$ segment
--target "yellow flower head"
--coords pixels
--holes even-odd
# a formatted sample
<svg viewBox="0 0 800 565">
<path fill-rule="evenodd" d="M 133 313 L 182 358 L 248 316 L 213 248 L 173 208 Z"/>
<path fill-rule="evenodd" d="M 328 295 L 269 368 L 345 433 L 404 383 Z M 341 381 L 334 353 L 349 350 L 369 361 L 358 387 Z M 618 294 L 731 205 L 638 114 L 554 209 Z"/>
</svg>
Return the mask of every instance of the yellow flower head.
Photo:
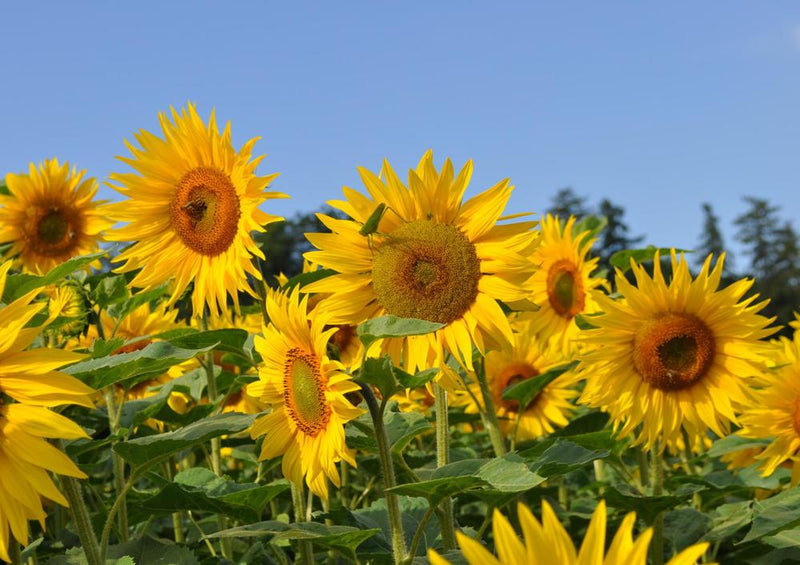
<svg viewBox="0 0 800 565">
<path fill-rule="evenodd" d="M 74 167 L 71 172 L 68 163 L 60 164 L 57 159 L 48 159 L 36 166 L 31 162 L 28 174 L 6 174 L 6 181 L 10 194 L 0 196 L 0 243 L 12 243 L 5 256 L 16 257 L 24 271 L 41 275 L 71 258 L 97 251 L 102 232 L 112 224 L 98 210 L 99 201 L 93 201 L 98 185 L 94 178 L 84 179 L 85 169 L 77 173 Z"/>
<path fill-rule="evenodd" d="M 126 263 L 118 270 L 125 272 L 140 269 L 130 284 L 148 289 L 174 278 L 170 303 L 174 303 L 193 281 L 192 305 L 196 315 L 202 315 L 206 304 L 212 314 L 227 310 L 226 301 L 229 294 L 238 310 L 237 291 L 253 292 L 247 280 L 247 274 L 260 279 L 260 272 L 252 265 L 251 256 L 264 258 L 251 236 L 251 231 L 263 231 L 265 225 L 282 219 L 263 212 L 257 207 L 267 199 L 286 197 L 278 192 L 265 192 L 265 188 L 278 174 L 256 177 L 255 170 L 261 158 L 250 159 L 257 138 L 251 139 L 237 153 L 231 142 L 230 123 L 220 135 L 213 112 L 207 126 L 200 117 L 191 103 L 181 114 L 172 109 L 172 120 L 164 113 L 159 114 L 164 139 L 142 130 L 135 136 L 141 148 L 127 144 L 134 158 L 119 158 L 135 169 L 138 173 L 112 174 L 110 178 L 118 184 L 110 185 L 130 199 L 107 206 L 109 213 L 115 220 L 128 223 L 111 233 L 108 238 L 117 241 L 137 241 L 116 258 Z"/>
<path fill-rule="evenodd" d="M 41 327 L 25 327 L 47 304 L 43 302 L 30 304 L 39 290 L 34 290 L 0 309 L 0 399 L 5 395 L 13 401 L 9 403 L 0 403 L 0 559 L 8 561 L 9 533 L 20 543 L 26 544 L 28 539 L 28 520 L 37 519 L 44 525 L 45 513 L 42 507 L 42 497 L 67 506 L 66 501 L 48 476 L 47 471 L 78 477 L 86 477 L 65 455 L 46 441 L 46 439 L 73 439 L 86 436 L 82 429 L 67 418 L 49 410 L 48 407 L 75 404 L 92 407 L 90 396 L 94 392 L 78 380 L 56 369 L 81 359 L 81 355 L 58 349 L 28 349 L 41 331 Z M 5 287 L 6 275 L 12 263 L 0 264 L 0 297 Z"/>
<path fill-rule="evenodd" d="M 487 343 L 509 343 L 513 339 L 510 327 L 498 301 L 513 302 L 526 301 L 530 295 L 529 281 L 534 269 L 530 257 L 536 244 L 535 222 L 498 224 L 512 189 L 507 179 L 464 203 L 463 196 L 472 173 L 472 163 L 468 162 L 456 176 L 451 160 L 446 160 L 441 171 L 436 171 L 430 150 L 424 155 L 416 169 L 409 172 L 408 188 L 385 160 L 380 178 L 362 167 L 358 170 L 370 196 L 344 187 L 345 200 L 328 202 L 352 219 L 339 220 L 320 213 L 319 218 L 333 233 L 306 235 L 318 250 L 306 253 L 307 259 L 339 273 L 306 286 L 305 291 L 331 294 L 318 306 L 331 314 L 331 324 L 357 324 L 368 319 L 387 314 L 402 317 L 419 318 L 444 324 L 443 328 L 432 334 L 385 340 L 382 353 L 388 353 L 409 372 L 440 364 L 445 348 L 470 368 L 473 344 L 483 351 Z M 385 212 L 371 234 L 364 226 L 379 206 L 385 206 Z"/>
<path fill-rule="evenodd" d="M 758 374 L 765 343 L 758 341 L 775 331 L 766 327 L 771 321 L 758 314 L 766 303 L 753 304 L 757 296 L 742 300 L 753 280 L 741 280 L 718 291 L 724 258 L 720 257 L 712 271 L 710 255 L 696 278 L 692 279 L 686 260 L 672 252 L 672 279 L 668 285 L 663 276 L 658 255 L 654 258 L 652 278 L 642 265 L 631 264 L 638 286 L 631 285 L 620 271 L 616 279 L 623 300 L 616 301 L 596 295 L 604 314 L 591 318 L 597 328 L 583 332 L 587 343 L 595 348 L 583 356 L 586 386 L 580 401 L 608 412 L 620 430 L 619 437 L 635 435 L 635 443 L 643 443 L 648 450 L 658 443 L 675 447 L 684 429 L 693 445 L 710 430 L 721 437 L 727 434 L 736 409 L 747 402 L 745 378 Z M 641 424 L 641 432 L 634 431 Z"/>
<path fill-rule="evenodd" d="M 635 513 L 630 513 L 624 518 L 607 551 L 605 551 L 606 529 L 606 509 L 604 501 L 600 501 L 593 514 L 581 547 L 578 551 L 548 502 L 542 501 L 542 521 L 538 521 L 528 508 L 522 504 L 518 504 L 518 515 L 524 538 L 521 542 L 508 520 L 495 508 L 493 516 L 493 533 L 498 556 L 494 556 L 479 542 L 460 532 L 455 533 L 461 550 L 469 565 L 646 565 L 648 550 L 653 531 L 649 528 L 635 541 L 632 534 L 635 521 Z M 709 543 L 701 543 L 690 546 L 671 559 L 666 565 L 693 565 L 706 549 Z M 439 556 L 435 550 L 429 550 L 429 558 L 432 565 L 449 565 L 448 561 Z"/>
<path fill-rule="evenodd" d="M 565 224 L 557 218 L 547 214 L 540 222 L 541 240 L 533 255 L 533 261 L 538 267 L 532 279 L 533 293 L 530 299 L 539 306 L 539 310 L 525 313 L 525 317 L 532 323 L 534 332 L 540 334 L 542 338 L 555 340 L 566 350 L 573 346 L 573 339 L 580 331 L 575 320 L 577 315 L 596 312 L 598 308 L 592 296 L 594 290 L 605 283 L 604 279 L 590 276 L 597 266 L 598 258 L 588 259 L 586 257 L 594 241 L 587 232 L 574 234 L 575 218 L 571 216 Z"/>
<path fill-rule="evenodd" d="M 264 435 L 260 458 L 264 460 L 283 455 L 282 467 L 284 475 L 299 486 L 304 478 L 312 492 L 327 500 L 328 495 L 327 478 L 338 487 L 341 481 L 335 464 L 341 460 L 356 465 L 352 454 L 345 445 L 344 424 L 362 413 L 345 398 L 346 393 L 360 389 L 345 371 L 340 363 L 329 359 L 327 352 L 328 342 L 336 329 L 324 329 L 328 320 L 316 310 L 308 312 L 307 298 L 301 299 L 297 289 L 288 294 L 268 292 L 266 303 L 270 324 L 263 328 L 263 336 L 255 337 L 255 347 L 264 360 L 259 372 L 259 381 L 250 384 L 247 389 L 248 394 L 271 406 L 273 412 L 256 420 L 251 429 L 252 438 Z"/>
<path fill-rule="evenodd" d="M 762 375 L 759 380 L 759 387 L 753 391 L 753 400 L 744 410 L 740 417 L 741 428 L 737 433 L 744 437 L 758 439 L 772 439 L 769 445 L 755 454 L 754 459 L 760 463 L 760 468 L 764 476 L 771 475 L 777 468 L 785 463 L 792 464 L 793 485 L 800 477 L 800 388 L 800 332 L 795 331 L 794 339 L 781 338 L 780 343 L 782 347 L 777 351 L 776 360 L 777 368 Z"/>
<path fill-rule="evenodd" d="M 518 319 L 511 322 L 515 331 L 513 345 L 500 350 L 489 351 L 485 357 L 485 374 L 498 419 L 504 433 L 510 436 L 516 431 L 516 440 L 534 439 L 553 432 L 555 428 L 568 425 L 568 418 L 575 408 L 571 401 L 578 396 L 576 386 L 580 378 L 573 370 L 559 376 L 544 388 L 524 412 L 520 414 L 518 402 L 501 399 L 505 389 L 519 382 L 536 377 L 570 360 L 564 355 L 559 342 L 543 340 L 537 336 L 532 324 Z M 475 413 L 478 409 L 472 398 L 481 398 L 480 386 L 474 382 L 469 385 L 473 393 L 457 392 L 454 400 L 455 405 L 466 401 L 468 412 Z"/>
</svg>

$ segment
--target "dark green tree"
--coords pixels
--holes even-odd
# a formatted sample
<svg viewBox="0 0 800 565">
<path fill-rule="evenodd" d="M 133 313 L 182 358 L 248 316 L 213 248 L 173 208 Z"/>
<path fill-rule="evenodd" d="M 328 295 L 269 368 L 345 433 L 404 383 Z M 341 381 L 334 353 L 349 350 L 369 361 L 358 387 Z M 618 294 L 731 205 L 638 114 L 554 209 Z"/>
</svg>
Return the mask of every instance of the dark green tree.
<svg viewBox="0 0 800 565">
<path fill-rule="evenodd" d="M 559 190 L 551 199 L 551 205 L 545 212 L 557 216 L 565 220 L 571 215 L 575 216 L 579 219 L 590 214 L 590 211 L 586 203 L 588 198 L 576 194 L 570 186 Z"/>
<path fill-rule="evenodd" d="M 701 235 L 700 241 L 694 253 L 694 259 L 697 265 L 701 266 L 709 254 L 713 255 L 715 261 L 722 253 L 726 254 L 724 270 L 725 276 L 730 277 L 733 270 L 733 261 L 732 254 L 726 248 L 724 240 L 719 224 L 719 218 L 714 212 L 711 203 L 702 203 L 703 219 L 703 231 Z"/>
<path fill-rule="evenodd" d="M 610 259 L 613 254 L 621 250 L 635 248 L 643 241 L 644 236 L 629 237 L 630 229 L 624 219 L 624 208 L 614 204 L 608 199 L 604 199 L 599 203 L 598 214 L 606 218 L 607 224 L 599 236 L 597 248 L 600 268 L 608 269 L 610 273 L 614 272 L 610 264 Z"/>
<path fill-rule="evenodd" d="M 793 319 L 793 312 L 800 308 L 800 247 L 797 234 L 790 222 L 781 222 L 778 216 L 779 208 L 760 198 L 746 197 L 749 206 L 748 210 L 737 218 L 735 222 L 739 229 L 735 237 L 745 246 L 744 252 L 750 259 L 750 273 L 755 279 L 752 292 L 759 294 L 762 299 L 769 299 L 770 303 L 763 311 L 764 315 L 777 317 L 777 323 L 785 324 Z M 790 334 L 789 328 L 784 328 L 783 333 Z"/>
</svg>

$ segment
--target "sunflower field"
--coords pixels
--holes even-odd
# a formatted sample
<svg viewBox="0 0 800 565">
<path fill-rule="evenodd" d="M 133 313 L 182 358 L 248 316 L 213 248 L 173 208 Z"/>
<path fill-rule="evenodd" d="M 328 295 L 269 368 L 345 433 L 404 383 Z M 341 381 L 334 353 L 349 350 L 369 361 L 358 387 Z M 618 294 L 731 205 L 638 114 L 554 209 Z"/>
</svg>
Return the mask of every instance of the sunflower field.
<svg viewBox="0 0 800 565">
<path fill-rule="evenodd" d="M 330 213 L 317 214 L 322 230 L 304 235 L 312 249 L 304 254 L 302 272 L 265 276 L 264 231 L 283 219 L 269 213 L 271 200 L 289 196 L 269 189 L 278 173 L 259 173 L 254 139 L 235 149 L 229 124 L 220 132 L 214 114 L 204 120 L 192 105 L 160 115 L 161 132 L 137 131 L 107 184 L 120 194 L 113 203 L 97 201 L 98 181 L 53 158 L 6 177 L 0 198 L 0 560 L 19 565 L 280 564 L 392 564 L 687 565 L 697 563 L 800 564 L 800 317 L 785 328 L 763 313 L 768 301 L 752 292 L 753 280 L 723 278 L 724 253 L 689 264 L 683 250 L 649 247 L 615 252 L 609 270 L 598 267 L 597 242 L 605 227 L 605 218 L 504 213 L 514 188 L 507 179 L 465 198 L 474 165 L 435 164 L 430 150 L 405 175 L 385 161 L 378 171 L 358 169 L 363 185 L 331 194 Z"/>
</svg>

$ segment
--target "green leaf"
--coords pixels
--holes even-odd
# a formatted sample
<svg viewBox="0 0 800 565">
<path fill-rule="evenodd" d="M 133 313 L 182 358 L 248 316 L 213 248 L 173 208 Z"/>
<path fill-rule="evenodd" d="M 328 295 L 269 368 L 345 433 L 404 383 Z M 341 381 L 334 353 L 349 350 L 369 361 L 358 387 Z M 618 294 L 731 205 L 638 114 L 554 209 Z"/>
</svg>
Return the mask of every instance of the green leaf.
<svg viewBox="0 0 800 565">
<path fill-rule="evenodd" d="M 366 348 L 377 339 L 427 334 L 438 330 L 445 326 L 444 324 L 413 318 L 402 318 L 390 315 L 386 315 L 363 322 L 358 326 L 357 331 L 360 338 Z"/>
<path fill-rule="evenodd" d="M 800 524 L 800 517 L 797 510 L 800 505 L 800 488 L 791 488 L 767 499 L 753 502 L 753 518 L 752 525 L 744 539 L 740 543 L 756 540 L 764 536 L 777 534 L 780 530 L 794 528 Z"/>
<path fill-rule="evenodd" d="M 678 551 L 680 551 L 700 540 L 705 532 L 709 531 L 712 521 L 710 517 L 700 512 L 693 508 L 682 508 L 665 512 L 664 517 L 664 534 L 665 538 L 671 541 Z"/>
<path fill-rule="evenodd" d="M 282 291 L 287 291 L 292 289 L 297 286 L 300 288 L 333 275 L 338 274 L 334 269 L 319 269 L 318 270 L 306 273 L 302 273 L 293 277 L 286 282 L 281 288 Z"/>
<path fill-rule="evenodd" d="M 609 506 L 622 509 L 628 511 L 635 511 L 638 517 L 643 520 L 649 525 L 652 525 L 656 517 L 662 512 L 673 508 L 679 504 L 691 498 L 691 494 L 680 496 L 665 495 L 659 496 L 643 496 L 633 490 L 626 485 L 618 485 L 615 487 L 610 487 L 606 490 L 605 495 L 606 502 Z"/>
<path fill-rule="evenodd" d="M 107 274 L 99 280 L 90 293 L 91 300 L 103 309 L 107 308 L 113 303 L 126 299 L 129 295 L 127 284 L 127 280 L 124 275 L 113 275 Z"/>
<path fill-rule="evenodd" d="M 713 528 L 702 538 L 706 541 L 714 542 L 723 540 L 731 536 L 744 527 L 751 523 L 753 515 L 753 501 L 744 501 L 734 503 L 724 504 L 717 507 L 711 514 Z"/>
<path fill-rule="evenodd" d="M 254 522 L 259 520 L 266 505 L 276 496 L 290 488 L 287 480 L 281 480 L 265 485 L 259 485 L 251 483 L 240 483 L 217 476 L 211 470 L 204 468 L 192 468 L 176 474 L 173 483 L 167 485 L 153 496 L 137 503 L 138 509 L 158 513 L 170 513 L 183 510 L 202 511 L 218 514 L 224 514 L 246 522 Z"/>
<path fill-rule="evenodd" d="M 631 268 L 630 264 L 631 260 L 638 264 L 653 260 L 656 253 L 663 257 L 669 257 L 673 248 L 658 248 L 651 245 L 642 249 L 632 249 L 619 251 L 613 254 L 610 259 L 610 264 L 624 272 Z M 676 253 L 689 253 L 692 251 L 681 249 L 675 249 Z"/>
<path fill-rule="evenodd" d="M 250 524 L 213 533 L 206 536 L 208 538 L 243 538 L 250 537 L 271 536 L 273 542 L 283 540 L 301 540 L 308 541 L 327 549 L 334 549 L 340 551 L 353 560 L 355 556 L 355 549 L 366 540 L 380 532 L 379 528 L 365 529 L 335 525 L 329 526 L 315 522 L 307 522 L 288 524 L 274 520 Z"/>
<path fill-rule="evenodd" d="M 7 196 L 11 194 L 9 189 L 8 188 L 6 184 L 0 183 L 0 195 L 5 195 Z"/>
<path fill-rule="evenodd" d="M 584 233 L 584 239 L 590 239 L 595 237 L 608 225 L 608 219 L 604 216 L 598 216 L 590 215 L 584 217 L 573 226 L 573 233 L 576 237 Z"/>
<path fill-rule="evenodd" d="M 715 441 L 708 451 L 708 455 L 714 458 L 718 458 L 723 455 L 745 449 L 756 448 L 762 448 L 770 444 L 770 439 L 752 439 L 732 434 Z"/>
<path fill-rule="evenodd" d="M 521 458 L 515 454 L 508 454 L 500 458 L 490 459 L 468 459 L 445 465 L 434 470 L 429 480 L 406 484 L 388 489 L 389 492 L 410 496 L 419 496 L 428 499 L 431 505 L 437 505 L 445 498 L 469 490 L 481 487 L 487 487 L 491 490 L 507 493 L 520 493 L 535 487 L 546 479 L 531 471 Z"/>
<path fill-rule="evenodd" d="M 138 565 L 198 565 L 197 559 L 191 550 L 184 546 L 179 546 L 167 541 L 147 536 L 148 537 L 109 547 L 107 557 L 111 559 L 131 559 Z M 120 565 L 127 562 L 121 560 Z"/>
<path fill-rule="evenodd" d="M 94 388 L 98 389 L 136 377 L 154 376 L 162 374 L 170 367 L 192 358 L 213 348 L 209 347 L 198 349 L 185 349 L 176 347 L 168 342 L 155 342 L 138 351 L 117 354 L 95 359 L 91 359 L 66 367 L 63 371 L 74 376 Z"/>
<path fill-rule="evenodd" d="M 168 291 L 170 282 L 167 282 L 149 290 L 140 292 L 124 301 L 115 303 L 108 308 L 108 314 L 112 317 L 118 320 L 124 319 L 125 317 L 137 308 L 142 305 L 159 299 L 166 295 Z"/>
<path fill-rule="evenodd" d="M 763 542 L 771 546 L 779 549 L 793 547 L 791 548 L 796 548 L 800 547 L 800 528 L 794 528 L 796 529 L 784 530 L 773 536 L 767 536 L 762 539 Z"/>
<path fill-rule="evenodd" d="M 119 443 L 114 446 L 114 451 L 134 467 L 141 466 L 157 458 L 168 455 L 220 436 L 237 433 L 246 429 L 252 424 L 256 416 L 236 413 L 224 413 L 190 424 L 176 431 L 138 438 L 128 441 Z"/>
<path fill-rule="evenodd" d="M 412 375 L 396 367 L 393 367 L 393 373 L 404 389 L 414 389 L 422 387 L 435 378 L 439 371 L 439 368 L 429 368 Z"/>
<path fill-rule="evenodd" d="M 105 252 L 96 253 L 74 258 L 67 261 L 49 271 L 46 275 L 40 276 L 25 274 L 10 275 L 7 278 L 2 300 L 7 304 L 31 291 L 44 286 L 58 282 L 74 272 L 85 267 L 91 263 L 104 256 Z"/>
<path fill-rule="evenodd" d="M 578 365 L 578 361 L 574 361 L 567 364 L 556 367 L 532 378 L 526 379 L 519 382 L 504 390 L 501 396 L 502 400 L 517 400 L 520 410 L 524 411 L 530 404 L 550 383 L 563 374 L 573 369 Z"/>
<path fill-rule="evenodd" d="M 432 430 L 433 426 L 422 414 L 411 412 L 396 412 L 387 410 L 384 414 L 384 423 L 389 440 L 389 445 L 394 453 L 400 453 L 414 437 Z M 377 454 L 378 450 L 375 440 L 375 433 L 370 414 L 365 414 L 353 421 L 351 425 L 345 428 L 348 446 Z"/>
<path fill-rule="evenodd" d="M 170 343 L 177 347 L 188 349 L 205 349 L 212 348 L 216 350 L 234 354 L 244 358 L 250 360 L 243 352 L 243 348 L 248 337 L 248 332 L 240 329 L 220 329 L 187 334 L 182 335 L 169 339 Z"/>
<path fill-rule="evenodd" d="M 362 367 L 356 380 L 376 387 L 380 392 L 384 399 L 388 399 L 403 388 L 396 379 L 391 360 L 387 355 L 381 358 L 370 358 L 366 359 Z"/>
<path fill-rule="evenodd" d="M 531 470 L 545 477 L 550 478 L 563 475 L 580 468 L 595 460 L 608 456 L 609 452 L 605 450 L 590 450 L 567 439 L 559 438 L 551 443 L 547 442 L 520 453 L 523 458 L 531 461 Z"/>
</svg>

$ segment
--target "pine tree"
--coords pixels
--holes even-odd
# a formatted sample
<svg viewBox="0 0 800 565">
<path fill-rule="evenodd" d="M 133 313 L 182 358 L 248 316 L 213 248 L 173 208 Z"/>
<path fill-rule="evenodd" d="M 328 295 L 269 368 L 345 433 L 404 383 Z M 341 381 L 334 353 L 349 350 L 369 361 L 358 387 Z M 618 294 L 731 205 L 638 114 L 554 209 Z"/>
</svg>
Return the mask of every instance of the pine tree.
<svg viewBox="0 0 800 565">
<path fill-rule="evenodd" d="M 551 199 L 551 205 L 545 212 L 565 220 L 571 215 L 579 219 L 590 214 L 590 211 L 586 204 L 587 198 L 576 194 L 570 186 L 559 190 Z"/>
<path fill-rule="evenodd" d="M 749 209 L 743 214 L 737 217 L 733 223 L 739 228 L 735 238 L 745 246 L 744 254 L 750 258 L 751 264 L 750 268 L 752 275 L 758 279 L 768 277 L 772 269 L 772 265 L 774 261 L 772 245 L 776 235 L 776 227 L 780 224 L 777 216 L 778 208 L 769 204 L 767 200 L 749 196 L 743 199 L 749 204 Z"/>
<path fill-rule="evenodd" d="M 727 274 L 733 272 L 733 255 L 726 249 L 723 236 L 719 226 L 719 217 L 715 215 L 711 203 L 703 203 L 702 207 L 704 220 L 700 243 L 696 248 L 694 258 L 699 267 L 705 261 L 709 254 L 713 255 L 715 261 L 722 253 L 726 254 L 724 269 Z"/>
<path fill-rule="evenodd" d="M 600 234 L 597 248 L 600 259 L 600 268 L 607 268 L 610 274 L 613 270 L 610 265 L 610 259 L 613 254 L 621 250 L 634 248 L 643 241 L 644 236 L 628 237 L 630 229 L 624 220 L 624 208 L 613 204 L 609 199 L 603 199 L 600 203 L 598 211 L 600 216 L 604 216 L 607 221 L 607 225 Z"/>
</svg>

